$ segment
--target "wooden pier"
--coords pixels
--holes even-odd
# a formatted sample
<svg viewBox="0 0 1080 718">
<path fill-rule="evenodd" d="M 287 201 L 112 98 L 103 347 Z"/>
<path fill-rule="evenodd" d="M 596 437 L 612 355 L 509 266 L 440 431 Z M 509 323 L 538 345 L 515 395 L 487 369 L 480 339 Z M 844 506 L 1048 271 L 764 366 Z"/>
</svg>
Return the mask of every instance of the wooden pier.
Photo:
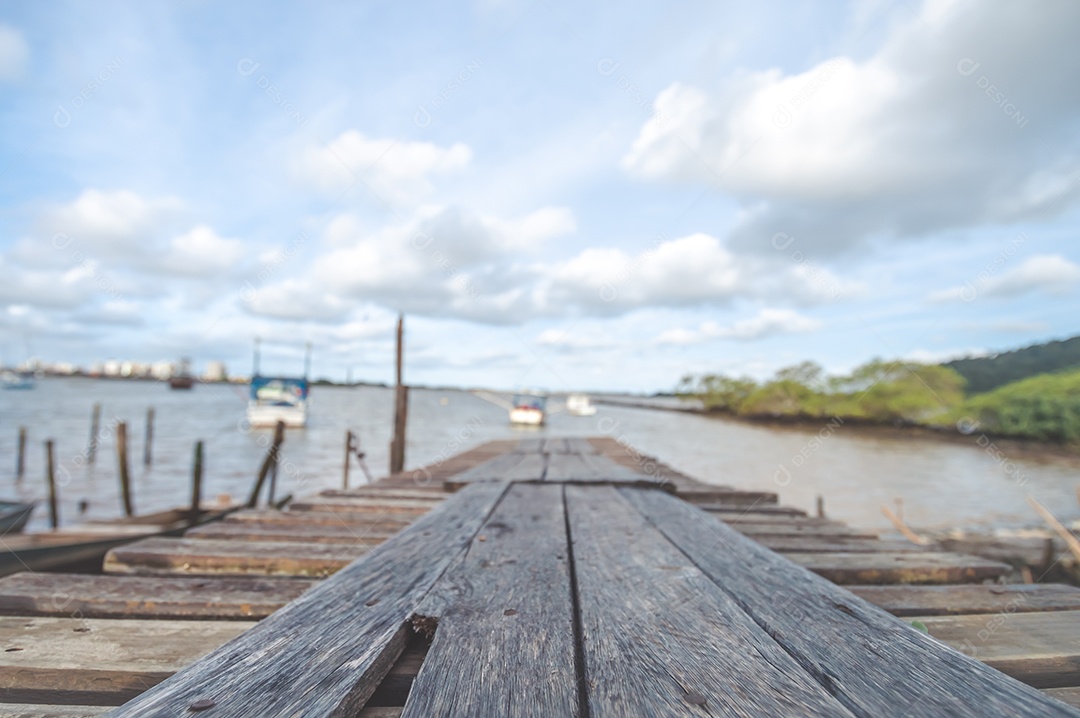
<svg viewBox="0 0 1080 718">
<path fill-rule="evenodd" d="M 894 542 L 778 504 L 776 494 L 700 483 L 609 438 L 494 441 L 432 465 L 352 490 L 327 490 L 284 511 L 248 510 L 174 538 L 147 539 L 109 552 L 102 575 L 17 574 L 0 580 L 0 718 L 340 716 L 371 718 L 451 716 L 1080 716 L 1080 655 L 1080 588 L 1002 584 L 1008 565 Z"/>
</svg>

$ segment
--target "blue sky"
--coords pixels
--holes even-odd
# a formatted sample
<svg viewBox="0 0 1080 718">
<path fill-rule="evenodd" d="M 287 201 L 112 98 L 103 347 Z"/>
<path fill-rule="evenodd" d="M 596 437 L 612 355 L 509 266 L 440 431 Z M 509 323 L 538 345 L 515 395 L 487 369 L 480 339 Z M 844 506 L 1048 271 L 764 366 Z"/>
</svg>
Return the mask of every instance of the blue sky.
<svg viewBox="0 0 1080 718">
<path fill-rule="evenodd" d="M 761 377 L 808 358 L 838 373 L 876 356 L 934 360 L 1076 334 L 1080 160 L 1080 51 L 1070 33 L 1080 25 L 1080 7 L 1066 0 L 992 8 L 972 2 L 648 3 L 585 9 L 577 3 L 482 0 L 471 4 L 219 3 L 183 1 L 133 3 L 0 3 L 0 335 L 8 363 L 33 355 L 85 365 L 107 358 L 225 360 L 233 372 L 246 373 L 254 336 L 281 343 L 267 348 L 265 370 L 298 371 L 304 341 L 314 342 L 316 375 L 389 380 L 396 312 L 407 314 L 407 378 L 414 383 L 645 390 L 670 389 L 684 373 L 716 371 Z"/>
</svg>

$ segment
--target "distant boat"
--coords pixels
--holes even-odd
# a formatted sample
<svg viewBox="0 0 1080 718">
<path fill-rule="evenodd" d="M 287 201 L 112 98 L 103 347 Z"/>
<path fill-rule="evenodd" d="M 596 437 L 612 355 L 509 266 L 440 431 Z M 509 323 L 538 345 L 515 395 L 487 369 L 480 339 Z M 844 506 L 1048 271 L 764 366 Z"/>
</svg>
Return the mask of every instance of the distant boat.
<svg viewBox="0 0 1080 718">
<path fill-rule="evenodd" d="M 180 390 L 188 390 L 194 387 L 195 378 L 191 371 L 191 359 L 184 357 L 173 368 L 173 372 L 169 379 L 169 385 L 171 389 Z"/>
<path fill-rule="evenodd" d="M 597 412 L 597 408 L 591 404 L 589 397 L 585 394 L 579 393 L 573 393 L 568 396 L 566 402 L 566 409 L 569 414 L 577 416 L 594 416 Z"/>
<path fill-rule="evenodd" d="M 22 390 L 33 389 L 35 385 L 35 378 L 33 372 L 18 372 L 6 370 L 0 373 L 0 384 L 4 389 L 17 390 Z"/>
<path fill-rule="evenodd" d="M 310 369 L 311 345 L 308 343 L 305 361 L 305 369 L 303 377 L 278 377 L 260 376 L 259 371 L 259 342 L 257 338 L 255 348 L 253 376 L 251 380 L 247 416 L 249 424 L 253 427 L 274 427 L 280 420 L 287 427 L 298 428 L 306 426 L 309 388 L 308 375 Z"/>
<path fill-rule="evenodd" d="M 509 412 L 510 424 L 539 426 L 544 424 L 546 419 L 546 410 L 547 396 L 542 394 L 526 393 L 515 394 Z"/>
</svg>

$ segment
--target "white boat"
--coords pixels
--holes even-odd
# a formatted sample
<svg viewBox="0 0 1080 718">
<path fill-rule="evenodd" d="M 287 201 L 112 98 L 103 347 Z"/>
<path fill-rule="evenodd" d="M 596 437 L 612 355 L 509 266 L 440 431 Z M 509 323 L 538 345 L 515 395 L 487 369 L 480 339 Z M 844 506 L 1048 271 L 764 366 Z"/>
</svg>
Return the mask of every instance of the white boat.
<svg viewBox="0 0 1080 718">
<path fill-rule="evenodd" d="M 594 416 L 597 412 L 597 408 L 592 405 L 588 396 L 581 393 L 573 393 L 568 396 L 566 402 L 566 409 L 569 414 L 577 416 Z"/>
<path fill-rule="evenodd" d="M 309 391 L 308 376 L 310 371 L 311 345 L 307 344 L 304 377 L 269 377 L 259 375 L 259 349 L 260 341 L 256 338 L 253 375 L 250 384 L 249 402 L 247 409 L 247 419 L 250 427 L 275 427 L 280 420 L 289 428 L 299 428 L 306 426 Z"/>
<path fill-rule="evenodd" d="M 248 421 L 252 427 L 275 427 L 278 421 L 284 422 L 287 427 L 301 427 L 306 426 L 308 397 L 308 384 L 306 378 L 268 377 L 252 377 L 247 415 Z"/>
<path fill-rule="evenodd" d="M 538 394 L 523 393 L 514 395 L 512 405 L 509 411 L 510 424 L 539 426 L 544 424 L 546 416 L 546 408 L 547 396 Z"/>
<path fill-rule="evenodd" d="M 22 390 L 33 389 L 35 384 L 35 378 L 33 372 L 17 372 L 6 370 L 0 373 L 0 384 L 5 389 Z"/>
</svg>

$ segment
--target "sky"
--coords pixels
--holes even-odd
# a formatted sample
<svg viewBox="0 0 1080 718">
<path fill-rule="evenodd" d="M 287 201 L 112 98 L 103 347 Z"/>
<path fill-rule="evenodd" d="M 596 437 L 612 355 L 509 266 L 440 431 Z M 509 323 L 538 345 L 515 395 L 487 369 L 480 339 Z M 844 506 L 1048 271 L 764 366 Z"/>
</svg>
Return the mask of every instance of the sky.
<svg viewBox="0 0 1080 718">
<path fill-rule="evenodd" d="M 263 337 L 263 372 L 300 373 L 304 343 L 313 342 L 316 377 L 391 380 L 394 326 L 399 312 L 406 314 L 406 381 L 417 384 L 643 391 L 671 390 L 683 375 L 713 372 L 764 378 L 783 367 L 810 359 L 839 374 L 877 356 L 929 362 L 1076 335 L 1080 262 L 1080 91 L 1079 4 L 1069 0 L 993 4 L 959 1 L 607 3 L 603 8 L 556 0 L 476 0 L 470 3 L 230 2 L 4 2 L 0 16 L 0 360 L 14 364 L 30 355 L 87 366 L 104 359 L 225 361 L 235 375 L 250 372 L 252 340 Z"/>
</svg>

